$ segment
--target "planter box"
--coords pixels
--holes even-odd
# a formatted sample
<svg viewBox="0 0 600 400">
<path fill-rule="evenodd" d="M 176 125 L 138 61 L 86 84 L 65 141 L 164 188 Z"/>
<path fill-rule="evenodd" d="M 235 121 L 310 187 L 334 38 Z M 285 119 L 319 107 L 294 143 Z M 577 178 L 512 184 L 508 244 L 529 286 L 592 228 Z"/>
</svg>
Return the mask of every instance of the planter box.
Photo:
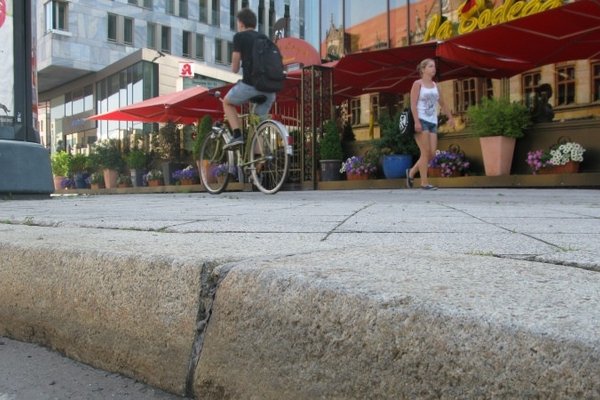
<svg viewBox="0 0 600 400">
<path fill-rule="evenodd" d="M 560 174 L 577 173 L 579 170 L 580 163 L 578 162 L 571 161 L 564 165 L 553 166 L 549 166 L 542 168 L 538 171 L 538 174 Z"/>
</svg>

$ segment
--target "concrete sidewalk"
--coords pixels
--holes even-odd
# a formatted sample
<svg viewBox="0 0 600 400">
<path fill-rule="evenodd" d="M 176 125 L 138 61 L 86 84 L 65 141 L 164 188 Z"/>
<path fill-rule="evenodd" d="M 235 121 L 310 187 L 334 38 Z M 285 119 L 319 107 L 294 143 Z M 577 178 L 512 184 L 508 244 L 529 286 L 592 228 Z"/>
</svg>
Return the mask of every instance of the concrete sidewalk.
<svg viewBox="0 0 600 400">
<path fill-rule="evenodd" d="M 283 192 L 273 196 L 244 192 L 212 196 L 198 193 L 59 197 L 44 201 L 1 201 L 0 213 L 0 335 L 43 344 L 74 359 L 135 378 L 172 393 L 203 398 L 407 398 L 540 397 L 547 398 L 600 397 L 596 376 L 600 370 L 600 199 L 598 190 L 447 189 L 434 192 L 403 190 Z"/>
</svg>

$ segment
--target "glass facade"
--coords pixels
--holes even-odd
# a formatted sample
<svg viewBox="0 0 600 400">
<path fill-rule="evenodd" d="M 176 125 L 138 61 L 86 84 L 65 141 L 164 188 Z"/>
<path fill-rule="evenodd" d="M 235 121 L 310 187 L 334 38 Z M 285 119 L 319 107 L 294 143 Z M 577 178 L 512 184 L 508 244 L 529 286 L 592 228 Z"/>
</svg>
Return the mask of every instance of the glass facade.
<svg viewBox="0 0 600 400">
<path fill-rule="evenodd" d="M 370 51 L 384 48 L 399 47 L 424 42 L 428 23 L 435 16 L 443 20 L 451 15 L 450 2 L 446 0 L 435 1 L 429 0 L 372 0 L 367 4 L 361 0 L 313 1 L 308 0 L 310 10 L 314 5 L 320 10 L 319 37 L 317 42 L 321 57 L 330 60 L 335 60 L 345 54 L 364 51 Z M 315 16 L 310 16 L 307 11 L 305 18 L 315 20 Z M 307 37 L 308 41 L 314 44 L 314 39 Z"/>
</svg>

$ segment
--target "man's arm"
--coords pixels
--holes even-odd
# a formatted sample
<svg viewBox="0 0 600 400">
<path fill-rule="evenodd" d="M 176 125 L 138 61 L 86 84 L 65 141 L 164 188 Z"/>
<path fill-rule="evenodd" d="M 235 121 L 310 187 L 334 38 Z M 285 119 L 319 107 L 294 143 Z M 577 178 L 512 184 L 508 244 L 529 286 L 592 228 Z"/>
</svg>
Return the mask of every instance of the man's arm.
<svg viewBox="0 0 600 400">
<path fill-rule="evenodd" d="M 233 52 L 232 53 L 232 58 L 231 69 L 233 73 L 238 73 L 240 69 L 241 60 L 241 56 L 240 52 L 235 51 Z"/>
</svg>

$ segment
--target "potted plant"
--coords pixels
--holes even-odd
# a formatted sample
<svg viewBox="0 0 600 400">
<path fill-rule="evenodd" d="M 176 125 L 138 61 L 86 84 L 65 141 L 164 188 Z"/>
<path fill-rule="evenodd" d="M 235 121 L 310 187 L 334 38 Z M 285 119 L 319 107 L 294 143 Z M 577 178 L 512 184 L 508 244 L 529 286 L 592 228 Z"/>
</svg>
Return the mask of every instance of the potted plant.
<svg viewBox="0 0 600 400">
<path fill-rule="evenodd" d="M 329 120 L 324 124 L 323 131 L 323 135 L 319 144 L 321 180 L 326 181 L 340 180 L 340 169 L 343 156 L 343 150 L 341 141 L 335 121 Z"/>
<path fill-rule="evenodd" d="M 123 159 L 120 152 L 117 139 L 109 139 L 98 144 L 95 148 L 95 152 L 100 166 L 103 170 L 105 183 L 106 188 L 116 188 L 119 171 L 123 168 Z"/>
<path fill-rule="evenodd" d="M 133 186 L 136 187 L 143 186 L 143 174 L 146 167 L 147 161 L 147 156 L 145 152 L 140 149 L 132 149 L 126 157 L 126 162 L 129 169 Z"/>
<path fill-rule="evenodd" d="M 152 169 L 144 176 L 144 180 L 148 183 L 148 186 L 161 186 L 163 183 L 163 175 L 162 170 L 158 169 Z"/>
<path fill-rule="evenodd" d="M 55 190 L 59 190 L 63 189 L 62 185 L 62 181 L 67 177 L 70 169 L 71 155 L 64 151 L 58 151 L 52 155 L 51 160 L 51 166 L 52 172 L 54 176 L 54 184 Z"/>
<path fill-rule="evenodd" d="M 95 172 L 90 175 L 90 176 L 89 180 L 91 188 L 92 189 L 100 189 L 105 187 L 104 178 L 104 174 L 101 172 Z"/>
<path fill-rule="evenodd" d="M 464 175 L 468 170 L 470 163 L 465 157 L 464 153 L 456 149 L 442 151 L 438 150 L 433 158 L 429 163 L 428 177 L 452 177 Z"/>
<path fill-rule="evenodd" d="M 207 134 L 211 131 L 213 123 L 212 119 L 209 115 L 205 115 L 200 121 L 197 125 L 196 136 L 193 143 L 192 149 L 193 157 L 196 163 L 198 170 L 198 174 L 200 174 L 203 167 L 206 168 L 208 167 L 208 162 L 206 159 L 204 167 L 200 163 L 200 157 L 201 149 Z M 210 174 L 207 175 L 210 176 Z"/>
<path fill-rule="evenodd" d="M 468 108 L 467 115 L 469 122 L 477 136 L 479 136 L 486 176 L 510 175 L 511 166 L 516 140 L 524 136 L 524 131 L 531 123 L 530 113 L 527 107 L 519 103 L 511 102 L 507 99 L 484 98 L 481 103 Z"/>
<path fill-rule="evenodd" d="M 412 166 L 413 159 L 418 153 L 418 148 L 413 135 L 401 134 L 399 126 L 400 112 L 392 116 L 384 112 L 379 118 L 379 122 L 381 137 L 374 142 L 374 148 L 381 155 L 384 176 L 388 179 L 396 179 L 405 177 L 406 170 Z"/>
<path fill-rule="evenodd" d="M 72 156 L 71 161 L 71 171 L 73 175 L 74 182 L 77 189 L 81 189 L 88 188 L 87 179 L 88 175 L 87 170 L 88 160 L 88 156 L 82 153 L 79 153 Z"/>
<path fill-rule="evenodd" d="M 125 188 L 133 186 L 132 185 L 132 180 L 130 175 L 120 174 L 119 175 L 117 179 L 117 187 L 121 188 Z"/>
<path fill-rule="evenodd" d="M 544 151 L 542 150 L 529 151 L 527 161 L 532 169 L 533 173 L 548 174 L 575 173 L 579 171 L 579 165 L 583 160 L 583 153 L 587 150 L 581 144 L 574 142 L 567 142 L 554 146 L 549 150 Z"/>
<path fill-rule="evenodd" d="M 179 131 L 176 124 L 172 122 L 169 122 L 160 128 L 156 136 L 158 153 L 162 161 L 161 166 L 163 174 L 163 180 L 166 185 L 170 185 L 172 173 L 176 168 L 176 164 L 179 160 L 181 139 L 180 138 Z"/>
<path fill-rule="evenodd" d="M 340 170 L 340 173 L 345 173 L 347 180 L 361 180 L 368 179 L 377 171 L 377 167 L 375 163 L 371 161 L 368 157 L 358 156 L 352 156 L 344 161 Z"/>
<path fill-rule="evenodd" d="M 220 164 L 216 166 L 215 166 L 212 172 L 212 174 L 215 178 L 219 184 L 222 184 L 226 176 L 229 172 L 229 170 L 228 165 L 224 164 Z"/>
<path fill-rule="evenodd" d="M 173 179 L 182 185 L 191 185 L 197 182 L 198 178 L 198 172 L 197 168 L 193 167 L 192 165 L 188 165 L 186 168 L 174 171 L 172 175 Z"/>
</svg>

